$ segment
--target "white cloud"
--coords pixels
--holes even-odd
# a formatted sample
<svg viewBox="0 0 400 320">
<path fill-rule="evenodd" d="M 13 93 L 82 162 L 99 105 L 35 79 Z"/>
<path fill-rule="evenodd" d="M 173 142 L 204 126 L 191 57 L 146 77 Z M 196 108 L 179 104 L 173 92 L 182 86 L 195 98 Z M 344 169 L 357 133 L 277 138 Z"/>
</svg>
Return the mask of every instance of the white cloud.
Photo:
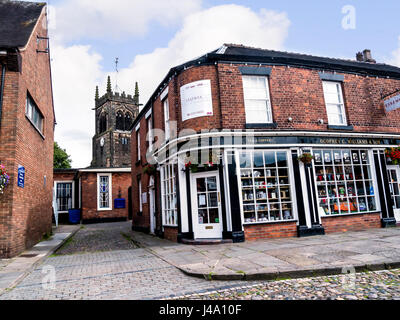
<svg viewBox="0 0 400 320">
<path fill-rule="evenodd" d="M 149 54 L 137 55 L 129 67 L 120 71 L 119 78 L 120 86 L 127 88 L 132 87 L 133 76 L 138 78 L 141 94 L 141 102 L 145 103 L 168 72 L 170 68 L 183 63 L 220 47 L 223 43 L 233 43 L 278 50 L 283 48 L 283 44 L 287 36 L 290 22 L 285 13 L 279 13 L 263 9 L 259 12 L 255 12 L 248 8 L 236 5 L 225 5 L 215 7 L 192 14 L 185 18 L 182 28 L 177 32 L 166 48 L 158 48 Z"/>
<path fill-rule="evenodd" d="M 55 139 L 71 156 L 73 160 L 73 166 L 78 167 L 85 167 L 89 165 L 91 161 L 91 139 L 94 134 L 94 111 L 91 110 L 94 106 L 95 85 L 103 80 L 104 75 L 100 67 L 101 56 L 90 51 L 90 46 L 77 46 L 65 47 L 58 45 L 51 49 L 52 61 L 52 74 L 54 86 L 53 91 L 57 124 L 55 132 Z"/>
<path fill-rule="evenodd" d="M 392 58 L 387 62 L 390 64 L 400 67 L 400 37 L 399 35 L 398 42 L 398 48 L 392 52 Z"/>
<path fill-rule="evenodd" d="M 129 67 L 119 70 L 119 87 L 130 95 L 134 91 L 134 81 L 138 81 L 141 95 L 140 101 L 144 104 L 171 68 L 218 48 L 225 43 L 233 43 L 276 50 L 283 49 L 283 45 L 288 33 L 290 22 L 286 14 L 263 9 L 257 12 L 245 7 L 237 5 L 222 5 L 199 11 L 186 16 L 180 29 L 169 42 L 167 47 L 154 49 L 151 53 L 139 55 L 132 57 L 133 61 Z M 94 115 L 90 110 L 94 105 L 94 89 L 96 84 L 100 84 L 100 95 L 104 94 L 106 76 L 110 74 L 114 83 L 115 74 L 102 71 L 100 65 L 101 58 L 98 54 L 91 52 L 89 47 L 83 46 L 65 47 L 58 45 L 53 51 L 53 71 L 54 75 L 56 114 L 59 125 L 57 129 L 56 140 L 72 155 L 74 167 L 89 166 L 91 158 L 91 138 L 94 134 Z M 118 31 L 126 22 L 120 22 L 112 29 Z M 58 18 L 57 23 L 57 33 L 60 27 Z M 83 30 L 89 35 L 92 31 Z M 88 5 L 88 1 L 84 1 L 84 5 Z"/>
<path fill-rule="evenodd" d="M 190 13 L 200 9 L 201 0 L 153 0 L 149 1 L 143 0 L 136 0 L 132 1 L 122 0 L 70 0 L 62 3 L 55 8 L 54 19 L 52 25 L 56 27 L 55 31 L 55 35 L 63 41 L 75 40 L 81 38 L 100 38 L 111 37 L 115 39 L 121 38 L 125 36 L 131 36 L 144 35 L 148 32 L 150 23 L 156 22 L 164 26 L 168 26 L 180 22 L 183 17 Z"/>
</svg>

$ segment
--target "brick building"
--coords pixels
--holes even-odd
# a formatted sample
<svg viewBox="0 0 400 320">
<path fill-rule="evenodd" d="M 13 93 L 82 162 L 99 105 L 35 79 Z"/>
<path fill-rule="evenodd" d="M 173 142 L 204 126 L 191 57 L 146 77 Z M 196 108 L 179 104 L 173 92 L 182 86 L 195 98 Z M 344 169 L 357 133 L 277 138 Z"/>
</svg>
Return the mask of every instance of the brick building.
<svg viewBox="0 0 400 320">
<path fill-rule="evenodd" d="M 0 163 L 5 166 L 10 176 L 10 183 L 5 189 L 4 194 L 0 194 L 0 258 L 7 258 L 15 256 L 25 249 L 32 246 L 42 239 L 43 235 L 51 231 L 52 219 L 53 152 L 55 117 L 53 106 L 50 60 L 49 55 L 46 7 L 44 3 L 34 3 L 18 1 L 0 1 Z"/>
<path fill-rule="evenodd" d="M 133 229 L 156 233 L 166 238 L 185 242 L 218 240 L 239 241 L 263 238 L 303 236 L 369 228 L 395 226 L 400 219 L 399 166 L 393 166 L 385 155 L 385 149 L 400 146 L 400 111 L 395 103 L 400 91 L 400 68 L 374 62 L 369 49 L 357 54 L 357 60 L 344 60 L 251 48 L 237 45 L 226 45 L 201 57 L 171 69 L 138 116 L 132 127 L 132 143 Z"/>
<path fill-rule="evenodd" d="M 135 96 L 112 92 L 110 77 L 108 77 L 107 93 L 100 98 L 98 88 L 96 88 L 95 105 L 95 134 L 93 138 L 93 159 L 90 167 L 82 169 L 54 169 L 54 185 L 59 212 L 61 216 L 61 221 L 68 220 L 68 209 L 81 209 L 83 223 L 122 221 L 131 218 L 130 210 L 131 206 L 130 194 L 131 178 L 131 159 L 130 142 L 131 136 L 130 127 L 138 114 L 139 106 L 139 94 L 138 87 L 136 83 Z"/>
</svg>

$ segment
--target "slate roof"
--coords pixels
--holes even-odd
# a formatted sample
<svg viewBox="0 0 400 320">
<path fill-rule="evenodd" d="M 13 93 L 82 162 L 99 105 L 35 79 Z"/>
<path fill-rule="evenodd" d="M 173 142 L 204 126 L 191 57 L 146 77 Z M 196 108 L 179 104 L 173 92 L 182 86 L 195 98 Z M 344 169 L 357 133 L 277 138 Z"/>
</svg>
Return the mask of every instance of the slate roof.
<svg viewBox="0 0 400 320">
<path fill-rule="evenodd" d="M 40 15 L 46 3 L 18 1 L 0 0 L 0 48 L 4 49 L 8 49 L 20 47 L 24 47 L 26 45 Z"/>
<path fill-rule="evenodd" d="M 241 45 L 230 44 L 226 44 L 217 51 L 213 51 L 209 56 L 215 56 L 215 54 L 220 54 L 222 55 L 221 59 L 230 61 L 232 60 L 236 60 L 240 57 L 244 58 L 244 62 L 250 61 L 257 62 L 309 67 L 329 69 L 338 71 L 347 72 L 363 73 L 373 76 L 389 76 L 397 78 L 400 78 L 400 68 L 382 63 L 375 63 L 361 62 L 354 60 L 350 60 L 334 58 L 323 57 L 311 55 L 295 53 L 254 48 Z"/>
</svg>

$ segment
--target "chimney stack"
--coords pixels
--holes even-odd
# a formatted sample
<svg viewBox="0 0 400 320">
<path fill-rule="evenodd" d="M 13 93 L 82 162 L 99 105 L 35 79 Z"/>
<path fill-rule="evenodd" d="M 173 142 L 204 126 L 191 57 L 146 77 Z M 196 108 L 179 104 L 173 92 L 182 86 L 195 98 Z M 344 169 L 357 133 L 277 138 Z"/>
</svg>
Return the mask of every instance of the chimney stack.
<svg viewBox="0 0 400 320">
<path fill-rule="evenodd" d="M 359 62 L 364 62 L 364 56 L 362 52 L 358 52 L 356 55 L 356 60 Z"/>
<path fill-rule="evenodd" d="M 376 63 L 376 59 L 375 61 L 372 57 L 371 50 L 367 49 L 366 49 L 362 52 L 358 52 L 356 56 L 356 60 L 359 62 Z"/>
</svg>

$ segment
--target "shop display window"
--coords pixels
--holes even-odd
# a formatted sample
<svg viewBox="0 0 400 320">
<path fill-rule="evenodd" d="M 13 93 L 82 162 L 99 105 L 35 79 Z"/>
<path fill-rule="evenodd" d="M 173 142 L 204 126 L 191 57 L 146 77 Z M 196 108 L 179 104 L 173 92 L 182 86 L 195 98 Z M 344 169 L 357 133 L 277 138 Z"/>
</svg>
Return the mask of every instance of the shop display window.
<svg viewBox="0 0 400 320">
<path fill-rule="evenodd" d="M 162 204 L 163 226 L 177 226 L 177 204 L 176 185 L 174 165 L 166 165 L 161 169 L 162 195 Z"/>
<path fill-rule="evenodd" d="M 321 215 L 334 215 L 355 213 L 372 212 L 376 211 L 376 199 L 372 174 L 371 169 L 371 164 L 367 150 L 314 150 L 314 173 L 318 198 L 319 210 Z"/>
<path fill-rule="evenodd" d="M 240 183 L 242 198 L 244 218 L 244 223 L 270 222 L 277 221 L 294 220 L 293 209 L 289 172 L 288 155 L 286 151 L 250 151 L 240 153 Z"/>
</svg>

